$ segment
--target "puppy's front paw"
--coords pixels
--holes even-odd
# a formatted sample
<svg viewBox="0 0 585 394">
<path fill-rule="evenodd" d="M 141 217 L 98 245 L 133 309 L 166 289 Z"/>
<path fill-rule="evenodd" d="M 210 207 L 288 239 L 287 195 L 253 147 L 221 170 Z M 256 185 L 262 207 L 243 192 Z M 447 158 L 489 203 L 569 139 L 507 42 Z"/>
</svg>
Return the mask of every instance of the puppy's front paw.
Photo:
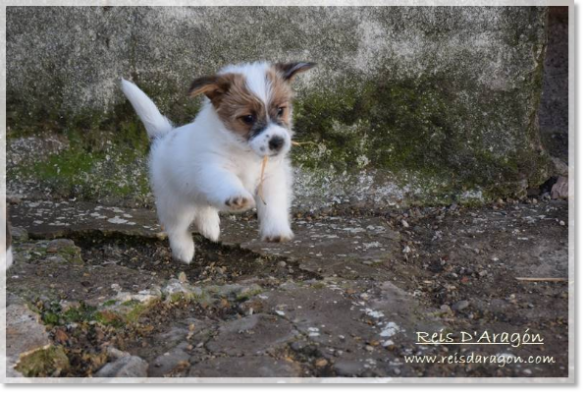
<svg viewBox="0 0 585 394">
<path fill-rule="evenodd" d="M 229 198 L 225 201 L 225 204 L 230 211 L 235 212 L 239 212 L 247 210 L 253 208 L 255 203 L 253 198 L 248 192 L 247 195 L 239 195 L 233 196 Z"/>
<path fill-rule="evenodd" d="M 289 229 L 284 229 L 286 230 L 276 231 L 272 231 L 262 232 L 262 240 L 268 242 L 273 242 L 277 243 L 280 242 L 284 242 L 292 240 L 294 236 L 293 232 Z"/>
</svg>

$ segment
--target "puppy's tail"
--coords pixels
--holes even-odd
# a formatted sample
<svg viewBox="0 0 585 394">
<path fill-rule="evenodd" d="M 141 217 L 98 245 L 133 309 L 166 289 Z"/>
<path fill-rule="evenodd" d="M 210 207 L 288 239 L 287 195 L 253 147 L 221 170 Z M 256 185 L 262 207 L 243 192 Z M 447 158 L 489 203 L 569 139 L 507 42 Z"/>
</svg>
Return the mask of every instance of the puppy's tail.
<svg viewBox="0 0 585 394">
<path fill-rule="evenodd" d="M 160 113 L 153 101 L 141 90 L 134 84 L 122 78 L 121 86 L 124 93 L 134 108 L 145 127 L 150 138 L 154 139 L 155 138 L 160 137 L 171 131 L 174 127 L 170 121 Z"/>
</svg>

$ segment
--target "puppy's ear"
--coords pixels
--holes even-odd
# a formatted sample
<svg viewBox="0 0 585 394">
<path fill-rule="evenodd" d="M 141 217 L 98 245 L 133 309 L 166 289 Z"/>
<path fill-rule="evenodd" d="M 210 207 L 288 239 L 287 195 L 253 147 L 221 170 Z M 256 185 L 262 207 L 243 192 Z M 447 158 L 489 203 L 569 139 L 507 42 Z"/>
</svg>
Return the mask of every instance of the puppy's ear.
<svg viewBox="0 0 585 394">
<path fill-rule="evenodd" d="M 201 77 L 193 81 L 189 90 L 189 96 L 194 97 L 199 95 L 204 94 L 213 102 L 217 101 L 220 97 L 228 91 L 230 86 L 230 79 L 223 75 L 221 76 L 207 76 Z"/>
<path fill-rule="evenodd" d="M 316 66 L 318 63 L 306 62 L 293 62 L 289 63 L 279 63 L 275 64 L 276 70 L 280 72 L 284 79 L 288 81 L 292 81 L 295 75 L 299 73 L 304 72 Z"/>
</svg>

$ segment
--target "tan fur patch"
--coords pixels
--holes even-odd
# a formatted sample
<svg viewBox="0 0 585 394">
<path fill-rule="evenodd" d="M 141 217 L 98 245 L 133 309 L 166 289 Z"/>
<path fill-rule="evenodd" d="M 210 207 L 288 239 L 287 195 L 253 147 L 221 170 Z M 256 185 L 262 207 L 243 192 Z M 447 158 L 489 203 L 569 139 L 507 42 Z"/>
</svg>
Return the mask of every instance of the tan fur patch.
<svg viewBox="0 0 585 394">
<path fill-rule="evenodd" d="M 291 121 L 291 111 L 293 92 L 288 82 L 284 80 L 275 67 L 271 67 L 268 71 L 267 75 L 267 79 L 271 85 L 271 96 L 268 105 L 270 118 L 274 120 L 280 119 L 285 127 L 290 127 Z M 279 108 L 284 108 L 283 113 L 279 118 L 278 114 Z"/>
<path fill-rule="evenodd" d="M 244 76 L 240 74 L 226 74 L 221 77 L 229 79 L 229 87 L 226 93 L 222 95 L 217 102 L 212 102 L 220 118 L 226 127 L 245 138 L 251 133 L 253 126 L 244 121 L 245 116 L 251 115 L 258 119 L 266 119 L 266 111 L 264 103 L 261 100 L 248 90 Z"/>
</svg>

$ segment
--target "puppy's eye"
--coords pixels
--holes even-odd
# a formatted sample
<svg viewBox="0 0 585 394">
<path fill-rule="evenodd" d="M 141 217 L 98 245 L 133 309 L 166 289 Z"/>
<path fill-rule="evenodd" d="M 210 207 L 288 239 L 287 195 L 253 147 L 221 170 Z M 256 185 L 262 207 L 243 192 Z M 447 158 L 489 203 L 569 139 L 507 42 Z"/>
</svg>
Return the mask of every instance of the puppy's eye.
<svg viewBox="0 0 585 394">
<path fill-rule="evenodd" d="M 282 116 L 283 115 L 286 108 L 287 107 L 282 106 L 284 107 L 279 107 L 277 113 L 278 116 Z"/>
<path fill-rule="evenodd" d="M 254 123 L 255 121 L 255 116 L 253 115 L 247 115 L 242 117 L 241 116 L 242 121 L 247 124 L 250 125 Z"/>
</svg>

